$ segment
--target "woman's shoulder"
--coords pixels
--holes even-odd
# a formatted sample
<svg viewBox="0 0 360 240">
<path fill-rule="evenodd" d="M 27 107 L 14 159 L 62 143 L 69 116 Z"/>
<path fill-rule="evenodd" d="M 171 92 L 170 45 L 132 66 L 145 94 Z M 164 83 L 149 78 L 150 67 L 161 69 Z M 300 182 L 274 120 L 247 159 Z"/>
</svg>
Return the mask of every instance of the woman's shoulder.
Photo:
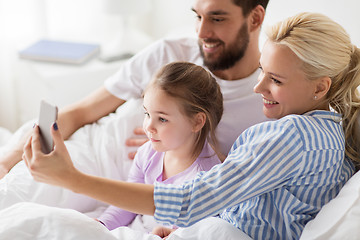
<svg viewBox="0 0 360 240">
<path fill-rule="evenodd" d="M 302 143 L 306 150 L 313 149 L 324 148 L 343 149 L 343 144 L 344 140 L 343 136 L 343 132 L 341 124 L 341 115 L 333 112 L 316 110 L 301 115 L 291 114 L 277 120 L 261 123 L 256 126 L 248 133 L 246 137 L 256 137 L 257 135 L 263 138 L 267 136 L 269 140 L 279 138 L 290 137 L 288 138 L 295 142 L 295 138 Z"/>
<path fill-rule="evenodd" d="M 251 127 L 247 129 L 237 138 L 232 147 L 232 151 L 233 150 L 244 144 L 249 147 L 251 146 L 255 147 L 256 146 L 265 145 L 275 141 L 281 141 L 281 139 L 288 139 L 292 142 L 298 142 L 300 145 L 304 139 L 301 132 L 300 124 L 305 118 L 301 115 L 288 115 L 284 117 L 276 120 L 271 120 L 256 124 Z"/>
<path fill-rule="evenodd" d="M 322 126 L 322 122 L 328 122 L 329 125 L 335 124 L 339 124 L 341 121 L 341 115 L 328 111 L 317 110 L 309 112 L 302 114 L 290 114 L 283 117 L 279 119 L 266 121 L 255 125 L 249 128 L 249 130 L 260 129 L 264 129 L 268 131 L 279 129 L 292 127 L 296 128 L 300 126 L 309 125 L 317 126 L 316 125 Z"/>
</svg>

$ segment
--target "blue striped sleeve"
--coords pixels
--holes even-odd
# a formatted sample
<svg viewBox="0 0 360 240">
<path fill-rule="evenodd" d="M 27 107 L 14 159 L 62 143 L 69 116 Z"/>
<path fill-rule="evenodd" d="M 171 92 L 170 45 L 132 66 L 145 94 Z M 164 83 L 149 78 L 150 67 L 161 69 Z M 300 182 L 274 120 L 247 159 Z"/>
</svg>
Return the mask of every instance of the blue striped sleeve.
<svg viewBox="0 0 360 240">
<path fill-rule="evenodd" d="M 224 163 L 216 166 L 206 173 L 202 172 L 192 181 L 178 187 L 170 185 L 155 184 L 154 198 L 156 207 L 155 216 L 157 221 L 173 224 L 180 226 L 189 226 L 206 217 L 216 215 L 220 213 L 225 209 L 239 204 L 240 203 L 273 190 L 287 179 L 289 179 L 296 175 L 303 166 L 302 158 L 303 150 L 303 139 L 290 119 L 279 124 L 272 122 L 260 124 L 245 131 L 235 142 L 229 155 Z"/>
</svg>

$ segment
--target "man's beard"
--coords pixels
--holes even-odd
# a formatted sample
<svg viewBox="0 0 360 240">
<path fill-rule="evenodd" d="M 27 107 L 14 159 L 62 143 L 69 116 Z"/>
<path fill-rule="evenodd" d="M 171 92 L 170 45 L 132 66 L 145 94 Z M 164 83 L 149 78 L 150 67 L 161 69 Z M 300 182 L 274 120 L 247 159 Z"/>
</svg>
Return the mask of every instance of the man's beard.
<svg viewBox="0 0 360 240">
<path fill-rule="evenodd" d="M 199 39 L 199 46 L 201 55 L 203 58 L 204 65 L 211 71 L 221 70 L 225 70 L 230 68 L 234 66 L 238 61 L 242 59 L 248 46 L 249 42 L 249 37 L 248 30 L 246 22 L 245 22 L 238 32 L 237 37 L 236 35 L 236 40 L 232 43 L 222 52 L 218 58 L 212 61 L 206 57 L 203 51 L 201 42 Z M 214 42 L 221 42 L 221 44 L 225 44 L 221 40 L 211 39 L 205 39 L 205 42 L 209 43 Z"/>
</svg>

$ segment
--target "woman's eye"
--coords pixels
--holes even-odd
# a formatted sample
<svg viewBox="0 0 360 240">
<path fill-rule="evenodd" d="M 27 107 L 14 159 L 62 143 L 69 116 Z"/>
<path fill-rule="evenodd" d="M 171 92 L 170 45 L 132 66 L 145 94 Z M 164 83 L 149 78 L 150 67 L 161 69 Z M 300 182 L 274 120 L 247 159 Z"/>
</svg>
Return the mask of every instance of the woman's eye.
<svg viewBox="0 0 360 240">
<path fill-rule="evenodd" d="M 283 83 L 278 80 L 274 78 L 271 78 L 274 83 L 276 84 L 280 84 Z"/>
</svg>

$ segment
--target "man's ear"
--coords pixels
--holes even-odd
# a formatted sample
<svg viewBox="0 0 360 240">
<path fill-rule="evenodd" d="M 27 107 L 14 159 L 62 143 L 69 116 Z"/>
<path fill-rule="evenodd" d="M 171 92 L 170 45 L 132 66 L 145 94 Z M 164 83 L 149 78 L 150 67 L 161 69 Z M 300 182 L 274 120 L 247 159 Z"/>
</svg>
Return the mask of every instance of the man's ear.
<svg viewBox="0 0 360 240">
<path fill-rule="evenodd" d="M 194 120 L 193 132 L 198 132 L 202 129 L 206 122 L 206 117 L 205 113 L 201 112 L 195 115 Z"/>
<path fill-rule="evenodd" d="M 322 77 L 317 80 L 316 81 L 315 90 L 315 94 L 317 97 L 319 99 L 325 96 L 328 92 L 331 86 L 332 81 L 331 81 L 330 77 Z"/>
<path fill-rule="evenodd" d="M 261 5 L 257 5 L 249 14 L 248 18 L 249 30 L 251 32 L 256 30 L 260 28 L 264 20 L 265 14 L 265 10 Z"/>
</svg>

